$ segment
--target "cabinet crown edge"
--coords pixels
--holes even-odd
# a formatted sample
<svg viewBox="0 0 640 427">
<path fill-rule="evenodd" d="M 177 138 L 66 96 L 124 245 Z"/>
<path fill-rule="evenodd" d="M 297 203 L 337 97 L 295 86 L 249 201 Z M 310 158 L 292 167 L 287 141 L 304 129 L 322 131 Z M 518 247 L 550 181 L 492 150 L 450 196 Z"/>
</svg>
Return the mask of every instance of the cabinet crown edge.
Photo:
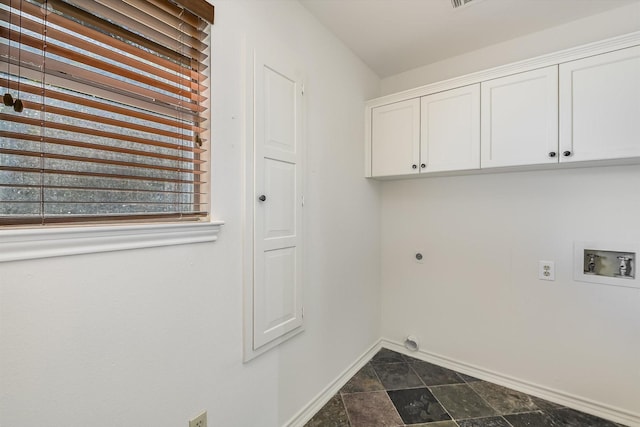
<svg viewBox="0 0 640 427">
<path fill-rule="evenodd" d="M 386 95 L 368 100 L 365 104 L 366 110 L 379 106 L 424 96 L 443 91 L 448 90 L 531 70 L 559 64 L 634 46 L 640 45 L 640 31 L 630 33 L 602 40 L 515 62 L 436 82 L 399 92 Z"/>
</svg>

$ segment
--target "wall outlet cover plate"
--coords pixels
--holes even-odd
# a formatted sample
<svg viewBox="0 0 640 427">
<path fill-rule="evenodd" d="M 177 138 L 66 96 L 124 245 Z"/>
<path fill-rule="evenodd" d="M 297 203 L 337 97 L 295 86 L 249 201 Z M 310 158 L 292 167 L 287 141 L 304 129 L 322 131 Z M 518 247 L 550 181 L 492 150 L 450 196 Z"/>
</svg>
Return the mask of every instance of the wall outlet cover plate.
<svg viewBox="0 0 640 427">
<path fill-rule="evenodd" d="M 189 420 L 189 427 L 207 427 L 207 412 L 205 411 L 193 419 Z"/>
</svg>

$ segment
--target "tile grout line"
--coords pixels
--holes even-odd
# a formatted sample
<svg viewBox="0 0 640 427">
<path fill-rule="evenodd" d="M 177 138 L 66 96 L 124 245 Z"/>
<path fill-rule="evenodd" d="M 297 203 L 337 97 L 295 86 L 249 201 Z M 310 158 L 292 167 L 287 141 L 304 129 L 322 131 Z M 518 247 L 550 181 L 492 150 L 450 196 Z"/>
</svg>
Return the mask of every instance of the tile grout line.
<svg viewBox="0 0 640 427">
<path fill-rule="evenodd" d="M 340 390 L 338 393 L 340 396 L 340 400 L 344 409 L 345 413 L 347 417 L 347 421 L 349 425 L 349 427 L 352 427 L 352 424 L 348 409 L 347 408 L 346 404 L 344 401 L 343 393 Z"/>
<path fill-rule="evenodd" d="M 483 382 L 483 380 L 477 381 L 470 381 L 468 382 L 463 378 L 464 381 L 475 394 L 492 409 L 497 412 L 497 416 L 504 420 L 509 426 L 513 427 L 513 424 L 508 421 L 504 416 L 507 415 L 513 415 L 529 413 L 535 412 L 539 412 L 544 413 L 543 411 L 534 404 L 538 410 L 536 411 L 531 411 L 521 412 L 510 414 L 505 414 L 498 410 L 494 407 L 481 395 L 476 391 L 470 383 L 473 382 Z"/>
<path fill-rule="evenodd" d="M 429 392 L 443 409 L 454 423 L 459 427 L 459 425 L 449 411 L 432 392 L 430 386 L 426 385 L 426 383 L 413 367 L 411 362 L 410 364 L 409 362 L 409 368 L 418 376 L 425 386 Z M 465 383 L 463 378 L 459 376 L 456 371 L 456 375 Z"/>
<path fill-rule="evenodd" d="M 499 411 L 495 408 L 481 395 L 469 384 L 469 386 L 472 390 L 475 393 L 493 409 L 511 426 L 513 425 L 503 416 L 508 415 L 514 415 L 530 413 L 537 412 L 541 412 L 542 414 L 549 415 L 535 404 L 532 399 L 533 404 L 537 409 L 534 411 L 525 411 L 506 414 Z M 526 394 L 530 399 L 531 396 L 532 395 Z M 490 384 L 494 384 L 489 382 L 483 381 Z"/>
<path fill-rule="evenodd" d="M 494 407 L 481 395 L 475 390 L 471 384 L 468 384 L 471 390 L 483 401 L 491 408 L 502 418 L 504 419 L 502 411 L 500 411 Z M 505 419 L 506 422 L 510 425 L 512 424 L 510 423 Z M 480 381 L 475 381 L 478 382 L 482 382 Z"/>
<path fill-rule="evenodd" d="M 395 405 L 395 404 L 389 395 L 388 391 L 384 385 L 377 372 L 375 368 L 374 363 L 372 363 L 373 358 L 369 363 L 371 364 L 371 367 L 374 373 L 374 374 L 382 386 L 384 391 L 387 396 L 387 397 L 391 403 L 394 410 L 402 422 L 402 426 L 407 426 Z M 396 362 L 392 362 L 388 364 L 395 363 Z M 398 362 L 401 363 L 406 363 L 404 362 Z M 420 381 L 422 381 L 421 378 Z"/>
<path fill-rule="evenodd" d="M 354 427 L 345 399 L 347 394 L 360 394 L 384 391 L 389 401 L 393 407 L 393 411 L 402 423 L 396 427 L 410 427 L 414 424 L 406 424 L 393 400 L 390 396 L 390 392 L 396 392 L 414 390 L 424 388 L 431 394 L 435 401 L 449 417 L 454 426 L 459 427 L 468 420 L 478 420 L 495 417 L 501 419 L 508 427 L 514 427 L 513 423 L 506 419 L 506 416 L 516 416 L 530 414 L 539 414 L 545 417 L 551 417 L 554 412 L 570 409 L 564 406 L 544 408 L 537 404 L 534 396 L 523 392 L 519 392 L 528 398 L 534 409 L 506 413 L 497 409 L 482 395 L 476 390 L 475 383 L 489 398 L 493 395 L 483 388 L 481 384 L 495 385 L 495 383 L 468 376 L 474 380 L 465 378 L 466 375 L 452 369 L 445 368 L 437 364 L 420 360 L 401 353 L 395 352 L 402 358 L 399 362 L 396 358 L 390 361 L 373 363 L 375 355 L 362 367 L 370 367 L 373 372 L 372 380 L 377 380 L 382 390 L 358 391 L 351 393 L 346 393 L 338 389 L 341 404 L 346 416 L 349 427 Z M 445 387 L 452 387 L 466 385 L 477 398 L 496 413 L 492 415 L 478 416 L 468 418 L 454 419 L 449 411 L 432 391 Z M 376 367 L 390 366 L 402 364 L 408 367 L 407 376 L 414 374 L 422 385 L 400 388 L 388 389 L 382 381 Z M 457 383 L 434 384 L 429 387 L 414 366 L 421 362 L 445 369 L 454 373 L 456 378 L 463 382 Z M 448 422 L 447 420 L 431 421 L 434 422 Z M 427 378 L 430 378 L 429 371 L 427 371 Z M 508 387 L 500 386 L 508 391 Z M 380 371 L 387 374 L 386 370 Z M 405 381 L 407 385 L 411 381 Z M 349 380 L 355 377 L 356 373 Z M 613 424 L 622 426 L 623 424 Z"/>
<path fill-rule="evenodd" d="M 449 416 L 454 423 L 459 426 L 458 420 L 454 419 L 451 415 L 448 410 L 431 390 L 432 387 L 443 387 L 459 385 L 464 385 L 468 386 L 470 390 L 480 398 L 480 400 L 486 403 L 488 407 L 495 411 L 495 416 L 499 417 L 505 421 L 510 427 L 513 427 L 511 423 L 503 417 L 503 414 L 487 402 L 470 384 L 470 382 L 481 382 L 479 381 L 468 381 L 464 378 L 456 371 L 452 370 L 461 381 L 462 379 L 462 383 L 446 384 L 442 384 L 438 385 L 430 386 L 425 385 L 437 401 Z M 488 418 L 486 417 L 477 417 L 473 418 L 468 418 L 469 419 L 475 419 Z M 417 374 L 417 373 L 409 363 L 410 368 Z M 418 374 L 418 376 L 422 382 L 422 378 Z M 466 418 L 461 420 L 466 420 Z"/>
<path fill-rule="evenodd" d="M 370 365 L 373 372 L 376 378 L 380 384 L 383 388 L 382 390 L 372 391 L 359 392 L 349 393 L 342 393 L 340 390 L 340 396 L 347 415 L 350 426 L 353 427 L 353 423 L 351 421 L 348 410 L 344 401 L 343 394 L 360 394 L 376 392 L 383 392 L 385 393 L 398 417 L 402 421 L 402 425 L 396 427 L 401 427 L 405 426 L 404 421 L 400 415 L 395 405 L 388 394 L 387 390 L 374 367 L 374 363 L 372 363 L 373 358 L 364 365 Z M 390 364 L 396 362 L 391 362 L 389 363 L 380 363 L 383 364 Z M 403 363 L 402 361 L 398 363 Z"/>
<path fill-rule="evenodd" d="M 450 414 L 448 410 L 436 396 L 432 393 L 430 387 L 425 385 L 430 394 L 433 396 L 436 401 L 443 409 L 450 418 L 456 424 L 458 424 L 451 414 Z"/>
<path fill-rule="evenodd" d="M 505 421 L 510 427 L 514 427 L 503 415 L 515 415 L 536 412 L 546 413 L 536 406 L 534 402 L 534 406 L 539 409 L 535 411 L 528 411 L 509 414 L 504 414 L 494 407 L 471 386 L 471 382 L 487 382 L 482 380 L 472 381 L 468 381 L 455 370 L 451 370 L 463 383 L 443 384 L 428 386 L 417 372 L 412 365 L 414 362 L 406 360 L 406 362 L 411 370 L 417 375 L 420 380 L 433 396 L 454 423 L 459 426 L 458 420 L 454 419 L 448 410 L 431 390 L 432 387 L 442 387 L 460 385 L 466 385 L 474 394 L 478 396 L 481 401 L 487 404 L 488 407 L 495 411 L 495 415 L 492 416 L 498 417 Z M 476 417 L 467 419 L 476 419 L 487 418 L 489 417 Z M 403 355 L 406 359 L 408 357 L 414 360 L 411 356 Z M 374 368 L 374 372 L 378 375 Z M 431 364 L 435 366 L 440 366 L 438 365 Z M 460 420 L 461 421 L 467 418 Z"/>
</svg>

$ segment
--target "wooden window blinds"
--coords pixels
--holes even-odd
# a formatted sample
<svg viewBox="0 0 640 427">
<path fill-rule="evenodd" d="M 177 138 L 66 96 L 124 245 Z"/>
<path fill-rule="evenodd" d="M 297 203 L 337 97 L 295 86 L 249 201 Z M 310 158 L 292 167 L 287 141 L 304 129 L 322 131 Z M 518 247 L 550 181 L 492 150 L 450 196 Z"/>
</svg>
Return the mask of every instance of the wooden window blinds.
<svg viewBox="0 0 640 427">
<path fill-rule="evenodd" d="M 51 224 L 80 222 L 159 219 L 164 220 L 196 219 L 208 215 L 205 187 L 206 115 L 209 25 L 213 23 L 214 7 L 204 0 L 0 0 L 0 185 L 0 225 Z"/>
</svg>

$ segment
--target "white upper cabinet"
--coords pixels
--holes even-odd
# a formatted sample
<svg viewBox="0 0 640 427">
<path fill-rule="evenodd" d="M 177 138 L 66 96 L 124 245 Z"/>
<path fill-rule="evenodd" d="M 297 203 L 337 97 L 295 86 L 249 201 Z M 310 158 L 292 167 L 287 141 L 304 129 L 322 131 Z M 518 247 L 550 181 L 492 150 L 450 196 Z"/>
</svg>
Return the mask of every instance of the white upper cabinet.
<svg viewBox="0 0 640 427">
<path fill-rule="evenodd" d="M 557 65 L 486 81 L 481 83 L 481 148 L 481 168 L 558 163 L 558 70 Z"/>
<path fill-rule="evenodd" d="M 371 115 L 371 175 L 379 177 L 410 174 L 419 172 L 418 166 L 420 159 L 420 99 L 416 98 L 373 108 Z"/>
<path fill-rule="evenodd" d="M 432 172 L 476 169 L 480 169 L 480 84 L 476 84 L 442 92 L 421 98 L 421 117 L 420 172 Z"/>
<path fill-rule="evenodd" d="M 640 46 L 638 46 L 565 63 L 560 65 L 560 161 L 565 162 L 636 157 L 640 157 Z"/>
<path fill-rule="evenodd" d="M 542 168 L 583 165 L 592 167 L 597 160 L 606 165 L 640 163 L 640 31 L 633 33 L 447 80 L 389 95 L 367 102 L 365 117 L 365 177 L 405 177 L 417 174 L 425 176 L 527 166 Z"/>
</svg>

